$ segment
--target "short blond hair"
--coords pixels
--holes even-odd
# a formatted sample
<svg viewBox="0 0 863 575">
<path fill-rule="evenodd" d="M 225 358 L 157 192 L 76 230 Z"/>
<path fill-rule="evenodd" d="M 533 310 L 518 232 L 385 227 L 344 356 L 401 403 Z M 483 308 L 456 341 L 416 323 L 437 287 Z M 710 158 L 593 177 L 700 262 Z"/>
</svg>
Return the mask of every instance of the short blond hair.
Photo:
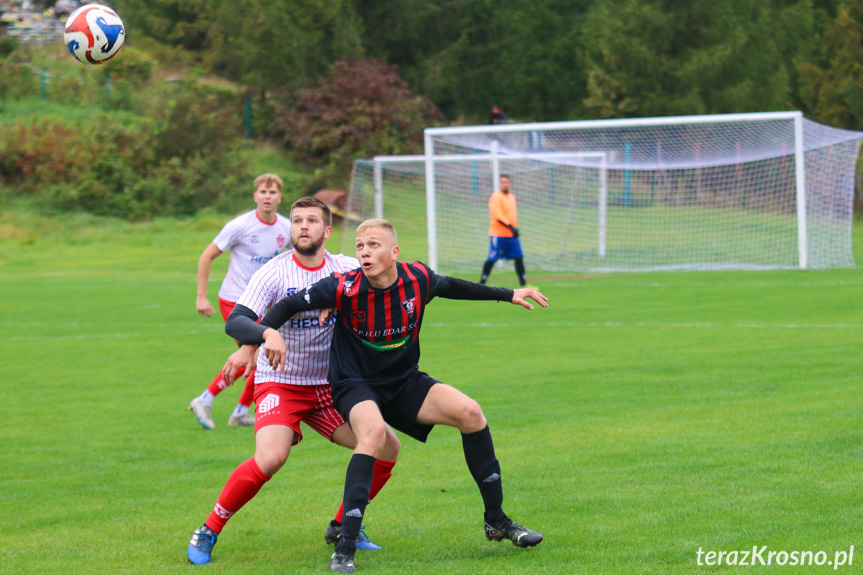
<svg viewBox="0 0 863 575">
<path fill-rule="evenodd" d="M 254 180 L 253 185 L 254 190 L 257 191 L 260 186 L 264 185 L 268 186 L 274 184 L 278 189 L 280 193 L 283 187 L 283 183 L 281 179 L 278 175 L 270 173 L 266 173 L 259 176 Z"/>
<path fill-rule="evenodd" d="M 393 225 L 388 220 L 382 219 L 370 219 L 360 223 L 356 230 L 356 236 L 372 228 L 381 228 L 388 235 L 393 247 L 398 246 L 398 240 L 397 233 Z"/>
</svg>

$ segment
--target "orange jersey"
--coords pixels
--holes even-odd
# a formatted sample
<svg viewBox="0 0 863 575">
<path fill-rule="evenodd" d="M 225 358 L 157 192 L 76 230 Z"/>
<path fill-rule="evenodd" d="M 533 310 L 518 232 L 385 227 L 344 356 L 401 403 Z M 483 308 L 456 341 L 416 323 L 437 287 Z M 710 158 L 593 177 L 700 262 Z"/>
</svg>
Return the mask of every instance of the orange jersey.
<svg viewBox="0 0 863 575">
<path fill-rule="evenodd" d="M 489 207 L 491 223 L 489 230 L 489 235 L 499 237 L 512 237 L 513 235 L 509 228 L 501 224 L 498 220 L 517 228 L 517 218 L 516 197 L 511 193 L 504 193 L 499 190 L 493 193 L 489 200 Z"/>
</svg>

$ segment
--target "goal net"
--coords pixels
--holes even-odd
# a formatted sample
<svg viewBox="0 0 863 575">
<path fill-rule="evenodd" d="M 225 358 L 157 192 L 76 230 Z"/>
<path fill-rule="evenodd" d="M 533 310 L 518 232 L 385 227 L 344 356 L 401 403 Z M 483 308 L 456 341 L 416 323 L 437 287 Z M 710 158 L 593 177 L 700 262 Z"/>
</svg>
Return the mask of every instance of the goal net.
<svg viewBox="0 0 863 575">
<path fill-rule="evenodd" d="M 424 156 L 386 156 L 355 162 L 344 239 L 353 242 L 353 225 L 369 217 L 386 217 L 397 227 L 404 259 L 420 259 L 443 271 L 479 271 L 488 253 L 488 200 L 502 174 L 510 175 L 518 206 L 518 224 L 527 270 L 568 271 L 616 271 L 758 269 L 854 267 L 851 249 L 854 177 L 862 133 L 836 129 L 804 119 L 799 112 L 771 113 L 527 124 L 426 129 Z"/>
</svg>

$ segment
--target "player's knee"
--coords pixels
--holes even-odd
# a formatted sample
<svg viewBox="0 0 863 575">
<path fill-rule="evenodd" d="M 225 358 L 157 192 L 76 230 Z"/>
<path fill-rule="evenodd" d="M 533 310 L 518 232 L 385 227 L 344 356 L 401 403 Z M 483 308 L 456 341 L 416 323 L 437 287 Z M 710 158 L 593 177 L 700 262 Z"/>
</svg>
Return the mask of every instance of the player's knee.
<svg viewBox="0 0 863 575">
<path fill-rule="evenodd" d="M 285 463 L 289 454 L 289 450 L 269 449 L 258 449 L 255 454 L 255 460 L 262 473 L 269 476 L 274 475 Z"/>
<path fill-rule="evenodd" d="M 387 431 L 386 426 L 383 421 L 367 425 L 358 438 L 358 444 L 357 449 L 364 452 L 373 453 L 378 453 L 382 451 L 386 445 L 387 441 Z"/>
<path fill-rule="evenodd" d="M 480 405 L 472 399 L 469 399 L 464 402 L 459 411 L 459 429 L 464 433 L 468 433 L 484 429 L 487 423 Z"/>
</svg>

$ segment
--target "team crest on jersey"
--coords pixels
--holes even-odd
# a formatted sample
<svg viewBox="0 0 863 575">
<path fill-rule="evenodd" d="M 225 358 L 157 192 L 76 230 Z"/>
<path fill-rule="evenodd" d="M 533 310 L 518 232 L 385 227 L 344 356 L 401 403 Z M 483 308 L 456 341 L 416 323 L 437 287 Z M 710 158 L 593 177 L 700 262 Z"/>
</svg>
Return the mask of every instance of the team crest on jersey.
<svg viewBox="0 0 863 575">
<path fill-rule="evenodd" d="M 252 235 L 250 238 L 250 243 L 255 244 L 259 243 L 259 239 L 257 235 Z"/>
<path fill-rule="evenodd" d="M 350 296 L 351 294 L 352 287 L 354 282 L 351 280 L 346 280 L 344 283 L 344 293 L 346 296 Z"/>
<path fill-rule="evenodd" d="M 290 287 L 286 289 L 285 296 L 283 297 L 288 297 L 293 295 L 297 293 L 298 289 L 295 287 Z"/>
<path fill-rule="evenodd" d="M 416 299 L 415 297 L 405 301 L 401 302 L 402 307 L 405 309 L 409 316 L 413 315 L 415 308 L 415 303 Z"/>
<path fill-rule="evenodd" d="M 285 238 L 283 235 L 279 234 L 277 238 L 277 244 L 280 249 L 284 247 L 285 243 Z"/>
</svg>

